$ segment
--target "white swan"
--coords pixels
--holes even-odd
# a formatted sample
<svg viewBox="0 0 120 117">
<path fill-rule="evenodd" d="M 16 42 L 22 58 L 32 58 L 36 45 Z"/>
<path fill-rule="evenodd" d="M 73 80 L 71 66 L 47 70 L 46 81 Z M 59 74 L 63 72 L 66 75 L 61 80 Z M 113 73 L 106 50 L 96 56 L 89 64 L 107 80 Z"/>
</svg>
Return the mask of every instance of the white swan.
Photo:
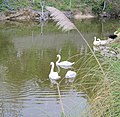
<svg viewBox="0 0 120 117">
<path fill-rule="evenodd" d="M 58 59 L 56 62 L 56 65 L 58 65 L 62 67 L 69 67 L 73 65 L 74 63 L 75 62 L 64 61 L 60 62 L 61 58 L 61 56 L 59 55 L 57 55 Z"/>
<path fill-rule="evenodd" d="M 64 69 L 68 69 L 72 68 L 72 66 L 68 66 L 62 65 L 55 65 L 58 66 Z"/>
<path fill-rule="evenodd" d="M 116 31 L 115 30 L 114 35 L 117 35 L 117 37 L 120 37 L 120 32 Z"/>
<path fill-rule="evenodd" d="M 54 62 L 51 62 L 50 65 L 51 65 L 51 69 L 49 74 L 49 78 L 53 80 L 57 80 L 61 78 L 56 71 L 55 73 L 54 70 Z"/>
<path fill-rule="evenodd" d="M 96 46 L 105 45 L 110 43 L 112 41 L 110 39 L 106 40 L 101 40 L 99 37 L 98 40 L 95 36 L 94 38 L 94 42 L 92 43 Z"/>
<path fill-rule="evenodd" d="M 69 70 L 69 72 L 68 70 L 65 76 L 67 78 L 75 78 L 77 74 L 75 71 L 73 71 Z"/>
<path fill-rule="evenodd" d="M 109 43 L 109 40 L 102 40 L 98 38 L 97 40 L 100 42 L 100 45 L 105 45 Z"/>
<path fill-rule="evenodd" d="M 94 37 L 93 45 L 98 46 L 101 44 L 100 40 L 98 38 L 98 41 L 96 37 Z"/>
<path fill-rule="evenodd" d="M 111 41 L 119 37 L 120 37 L 120 32 L 119 31 L 115 31 L 114 33 L 108 36 L 109 41 L 111 38 Z"/>
</svg>

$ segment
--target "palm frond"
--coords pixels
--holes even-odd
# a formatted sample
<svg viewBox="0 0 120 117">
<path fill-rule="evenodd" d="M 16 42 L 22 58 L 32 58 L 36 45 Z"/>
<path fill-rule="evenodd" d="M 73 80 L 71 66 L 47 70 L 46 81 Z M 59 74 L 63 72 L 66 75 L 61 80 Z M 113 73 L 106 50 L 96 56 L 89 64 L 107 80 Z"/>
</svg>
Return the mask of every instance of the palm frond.
<svg viewBox="0 0 120 117">
<path fill-rule="evenodd" d="M 74 29 L 76 29 L 76 26 L 65 16 L 62 12 L 57 9 L 53 7 L 46 6 L 46 8 L 51 14 L 52 19 L 58 23 L 56 25 L 60 27 L 58 28 L 62 28 L 63 31 L 68 31 Z"/>
</svg>

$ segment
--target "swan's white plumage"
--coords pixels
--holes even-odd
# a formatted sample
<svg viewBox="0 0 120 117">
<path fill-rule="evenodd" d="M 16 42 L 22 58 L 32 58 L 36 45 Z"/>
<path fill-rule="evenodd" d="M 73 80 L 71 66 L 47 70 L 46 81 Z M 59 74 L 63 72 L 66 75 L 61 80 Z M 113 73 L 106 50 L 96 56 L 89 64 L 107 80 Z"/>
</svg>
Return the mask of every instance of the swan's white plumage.
<svg viewBox="0 0 120 117">
<path fill-rule="evenodd" d="M 115 31 L 114 34 L 115 35 L 117 35 L 117 37 L 120 37 L 120 32 L 119 31 Z"/>
<path fill-rule="evenodd" d="M 65 67 L 68 67 L 73 65 L 74 63 L 75 62 L 64 61 L 60 62 L 61 58 L 61 56 L 59 55 L 57 55 L 58 59 L 56 62 L 56 66 L 57 65 Z"/>
<path fill-rule="evenodd" d="M 56 80 L 61 78 L 56 71 L 55 73 L 54 70 L 54 63 L 52 62 L 49 64 L 51 65 L 51 69 L 49 74 L 49 78 L 53 80 Z"/>
<path fill-rule="evenodd" d="M 96 37 L 94 37 L 93 45 L 98 46 L 101 44 L 100 41 L 99 39 L 98 41 Z"/>
<path fill-rule="evenodd" d="M 93 45 L 97 46 L 109 44 L 112 40 L 111 39 L 103 40 L 99 39 L 98 37 L 98 40 L 95 36 L 94 38 Z"/>
<path fill-rule="evenodd" d="M 105 45 L 109 43 L 111 41 L 109 40 L 102 40 L 98 38 L 97 40 L 100 42 L 100 45 Z"/>
<path fill-rule="evenodd" d="M 77 74 L 75 71 L 73 71 L 69 70 L 69 72 L 68 70 L 65 76 L 67 78 L 75 78 Z"/>
</svg>

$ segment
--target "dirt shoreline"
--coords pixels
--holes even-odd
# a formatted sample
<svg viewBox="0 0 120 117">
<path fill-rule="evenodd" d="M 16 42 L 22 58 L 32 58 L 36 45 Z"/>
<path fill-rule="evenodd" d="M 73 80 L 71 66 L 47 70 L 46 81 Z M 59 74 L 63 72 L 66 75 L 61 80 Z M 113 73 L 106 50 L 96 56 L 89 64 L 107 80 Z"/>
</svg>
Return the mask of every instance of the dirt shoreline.
<svg viewBox="0 0 120 117">
<path fill-rule="evenodd" d="M 82 19 L 86 19 L 95 18 L 95 16 L 90 14 L 84 14 L 78 13 L 74 15 L 74 19 L 78 19 L 76 20 Z"/>
<path fill-rule="evenodd" d="M 43 13 L 43 14 L 42 16 L 42 12 L 33 10 L 34 9 L 25 8 L 24 9 L 20 9 L 16 11 L 0 12 L 0 21 L 8 20 L 13 21 L 37 21 L 41 22 L 43 20 L 45 21 L 50 19 L 50 13 L 47 11 Z M 83 14 L 79 12 L 73 13 L 75 12 L 67 11 L 63 11 L 63 12 L 68 18 L 81 19 L 92 18 L 96 17 L 90 14 Z"/>
</svg>

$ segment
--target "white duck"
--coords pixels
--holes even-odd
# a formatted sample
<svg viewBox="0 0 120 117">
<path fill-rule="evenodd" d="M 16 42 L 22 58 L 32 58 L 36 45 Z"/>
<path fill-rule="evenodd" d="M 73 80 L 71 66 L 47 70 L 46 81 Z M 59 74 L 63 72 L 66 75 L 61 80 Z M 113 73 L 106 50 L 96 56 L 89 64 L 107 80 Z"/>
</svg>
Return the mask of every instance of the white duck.
<svg viewBox="0 0 120 117">
<path fill-rule="evenodd" d="M 50 65 L 51 65 L 51 69 L 49 74 L 49 78 L 53 80 L 57 80 L 61 78 L 56 71 L 55 73 L 54 70 L 54 62 L 51 62 Z"/>
<path fill-rule="evenodd" d="M 94 38 L 94 42 L 92 43 L 96 46 L 104 45 L 109 44 L 112 40 L 113 39 L 101 40 L 99 37 L 98 40 L 95 36 Z"/>
<path fill-rule="evenodd" d="M 115 36 L 120 37 L 120 32 L 116 31 L 115 30 L 114 35 L 117 35 Z"/>
<path fill-rule="evenodd" d="M 98 38 L 98 41 L 96 37 L 94 37 L 93 45 L 98 46 L 102 43 L 101 42 Z"/>
<path fill-rule="evenodd" d="M 100 42 L 100 45 L 105 45 L 109 43 L 109 40 L 102 40 L 98 38 L 97 40 Z"/>
<path fill-rule="evenodd" d="M 58 59 L 56 62 L 56 65 L 63 67 L 69 67 L 73 65 L 74 63 L 75 62 L 64 61 L 60 62 L 61 58 L 61 56 L 59 55 L 57 55 Z"/>
<path fill-rule="evenodd" d="M 75 78 L 77 74 L 75 71 L 73 71 L 69 70 L 69 72 L 68 70 L 65 76 L 67 78 Z"/>
</svg>

